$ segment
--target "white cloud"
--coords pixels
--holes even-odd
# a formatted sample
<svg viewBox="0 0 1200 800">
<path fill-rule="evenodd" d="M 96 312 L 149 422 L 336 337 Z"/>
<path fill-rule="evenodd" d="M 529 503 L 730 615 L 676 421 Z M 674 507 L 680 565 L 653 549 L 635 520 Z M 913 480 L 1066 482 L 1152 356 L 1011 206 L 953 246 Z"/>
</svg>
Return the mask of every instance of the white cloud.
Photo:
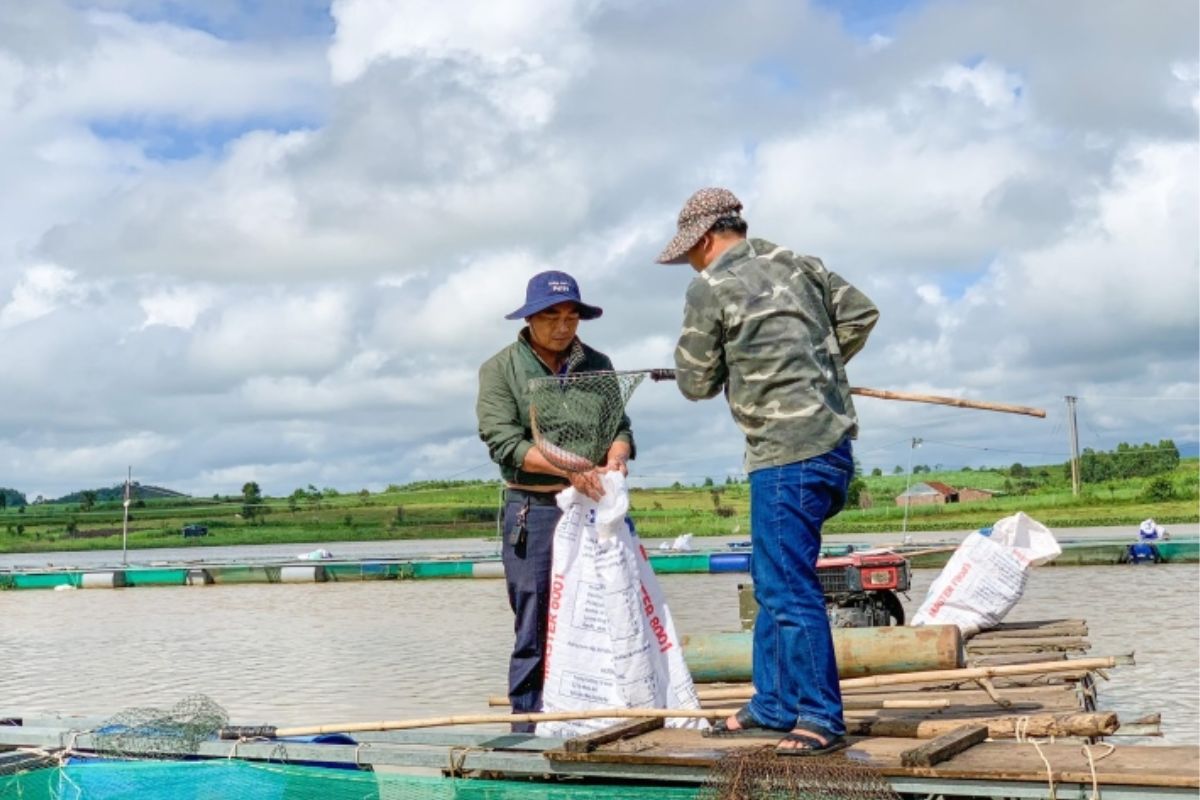
<svg viewBox="0 0 1200 800">
<path fill-rule="evenodd" d="M 220 40 L 205 32 L 165 23 L 142 23 L 122 14 L 93 11 L 70 17 L 70 23 L 80 29 L 76 45 L 54 59 L 20 61 L 19 79 L 9 85 L 17 104 L 0 113 L 0 118 L 12 120 L 17 112 L 25 123 L 48 119 L 93 118 L 113 120 L 128 116 L 167 115 L 177 119 L 196 121 L 314 110 L 325 77 L 319 49 L 303 42 L 282 46 Z M 35 35 L 54 35 L 50 28 L 62 20 L 45 18 L 33 26 Z M 0 46 L 13 46 L 0 38 Z"/>
<path fill-rule="evenodd" d="M 189 330 L 193 327 L 198 316 L 213 304 L 217 293 L 207 288 L 171 287 L 154 291 L 140 298 L 139 304 L 146 316 L 141 328 L 159 325 Z"/>
<path fill-rule="evenodd" d="M 1047 406 L 1049 423 L 863 400 L 861 454 L 882 464 L 904 463 L 906 436 L 926 435 L 924 459 L 1014 461 L 1063 450 L 1061 395 L 1079 394 L 1095 446 L 1170 436 L 1195 443 L 1197 376 L 1197 9 L 1181 2 L 1151 13 L 1119 4 L 1083 7 L 1066 1 L 1014 11 L 1004 4 L 931 3 L 913 7 L 870 38 L 848 32 L 835 8 L 774 0 L 744 6 L 529 0 L 497 4 L 339 0 L 332 4 L 333 36 L 232 23 L 207 6 L 185 16 L 142 0 L 58 3 L 23 4 L 0 34 L 0 315 L 10 393 L 0 408 L 0 461 L 21 487 L 57 494 L 119 478 L 130 455 L 146 481 L 205 493 L 236 491 L 246 479 L 283 494 L 298 486 L 380 487 L 414 477 L 494 475 L 476 435 L 473 409 L 477 364 L 510 342 L 521 324 L 502 317 L 521 303 L 529 275 L 548 268 L 570 271 L 605 315 L 581 328 L 585 339 L 627 369 L 669 364 L 690 269 L 653 265 L 684 197 L 700 185 L 727 184 L 744 199 L 753 233 L 815 255 L 869 293 L 884 312 L 870 345 L 849 367 L 853 383 Z M 739 470 L 741 442 L 723 402 L 686 403 L 671 385 L 644 385 L 631 402 L 644 481 L 698 480 Z M 1104 398 L 1144 395 L 1148 390 L 1170 398 L 1149 406 Z M 937 454 L 937 437 L 965 446 Z"/>
<path fill-rule="evenodd" d="M 579 13 L 587 4 L 570 0 L 514 0 L 510 2 L 480 5 L 469 0 L 417 0 L 401 5 L 383 0 L 335 0 L 330 12 L 339 24 L 329 55 L 335 81 L 348 82 L 360 77 L 373 63 L 383 59 L 408 58 L 433 61 L 445 58 L 479 59 L 495 69 L 516 62 L 536 68 L 542 60 L 541 54 L 549 49 L 560 51 L 578 38 Z"/>
<path fill-rule="evenodd" d="M 173 438 L 150 432 L 140 432 L 116 439 L 69 446 L 40 446 L 24 452 L 15 452 L 11 445 L 0 446 L 0 462 L 7 461 L 19 468 L 30 462 L 45 465 L 41 468 L 53 475 L 54 484 L 43 489 L 35 484 L 29 495 L 43 494 L 53 496 L 59 492 L 59 487 L 75 483 L 87 483 L 91 486 L 103 486 L 116 485 L 124 479 L 128 466 L 137 463 L 148 463 L 172 452 L 177 443 Z"/>
<path fill-rule="evenodd" d="M 348 351 L 351 318 L 350 299 L 343 291 L 322 289 L 306 297 L 274 293 L 244 297 L 222 309 L 214 309 L 214 319 L 198 328 L 189 348 L 189 362 L 192 367 L 213 375 L 241 377 L 299 374 L 318 374 L 335 367 Z"/>
<path fill-rule="evenodd" d="M 13 327 L 46 315 L 54 311 L 61 303 L 76 300 L 81 296 L 81 288 L 75 284 L 76 273 L 51 264 L 44 264 L 27 268 L 21 279 L 13 289 L 9 301 L 0 308 L 0 330 Z"/>
</svg>

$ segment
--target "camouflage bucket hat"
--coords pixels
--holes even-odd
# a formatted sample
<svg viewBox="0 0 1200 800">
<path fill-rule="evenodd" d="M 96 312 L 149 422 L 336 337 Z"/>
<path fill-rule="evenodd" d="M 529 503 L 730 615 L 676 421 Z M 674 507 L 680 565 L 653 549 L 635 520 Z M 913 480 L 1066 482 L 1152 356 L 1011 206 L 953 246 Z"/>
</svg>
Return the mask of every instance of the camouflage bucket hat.
<svg viewBox="0 0 1200 800">
<path fill-rule="evenodd" d="M 704 188 L 694 193 L 685 203 L 678 217 L 678 229 L 676 235 L 657 258 L 657 262 L 665 264 L 684 263 L 688 252 L 714 224 L 719 218 L 739 215 L 743 207 L 741 201 L 729 190 L 722 188 Z"/>
</svg>

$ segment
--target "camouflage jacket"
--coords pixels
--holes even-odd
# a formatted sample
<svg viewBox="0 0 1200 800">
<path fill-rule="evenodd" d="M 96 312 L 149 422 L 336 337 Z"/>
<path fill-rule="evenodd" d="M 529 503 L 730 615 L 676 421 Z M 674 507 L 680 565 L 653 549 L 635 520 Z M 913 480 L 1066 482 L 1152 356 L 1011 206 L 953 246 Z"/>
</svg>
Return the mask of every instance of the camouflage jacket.
<svg viewBox="0 0 1200 800">
<path fill-rule="evenodd" d="M 682 332 L 675 353 L 677 384 L 684 395 L 693 400 L 709 398 L 724 388 L 734 419 L 746 436 L 746 472 L 810 458 L 832 450 L 844 436 L 857 434 L 857 421 L 843 365 L 863 347 L 879 313 L 866 296 L 823 265 L 819 259 L 794 253 L 762 239 L 748 239 L 733 246 L 693 280 L 687 292 Z"/>
<path fill-rule="evenodd" d="M 534 446 L 530 418 L 529 379 L 551 375 L 551 369 L 537 356 L 529 342 L 526 327 L 519 334 L 516 342 L 506 347 L 483 364 L 479 372 L 479 393 L 476 405 L 479 435 L 487 447 L 491 458 L 499 465 L 502 477 L 506 482 L 524 485 L 565 485 L 566 480 L 561 476 L 523 471 L 521 467 L 530 448 Z M 562 370 L 569 373 L 613 370 L 611 359 L 575 338 Z M 628 416 L 623 416 L 616 440 L 629 443 L 634 456 L 634 442 Z"/>
</svg>

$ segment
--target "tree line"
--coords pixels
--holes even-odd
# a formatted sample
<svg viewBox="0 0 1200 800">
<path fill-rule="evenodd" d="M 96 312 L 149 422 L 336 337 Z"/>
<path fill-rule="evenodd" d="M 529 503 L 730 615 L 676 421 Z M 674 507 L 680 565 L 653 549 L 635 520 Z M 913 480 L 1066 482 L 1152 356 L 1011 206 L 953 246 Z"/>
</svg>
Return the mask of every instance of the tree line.
<svg viewBox="0 0 1200 800">
<path fill-rule="evenodd" d="M 1148 443 L 1136 445 L 1121 442 L 1113 451 L 1097 451 L 1085 447 L 1080 456 L 1080 478 L 1083 483 L 1095 483 L 1118 479 L 1153 476 L 1174 470 L 1180 464 L 1180 453 L 1174 441 L 1166 438 L 1155 445 Z M 1064 474 L 1069 477 L 1072 471 L 1069 460 L 1064 466 Z"/>
</svg>

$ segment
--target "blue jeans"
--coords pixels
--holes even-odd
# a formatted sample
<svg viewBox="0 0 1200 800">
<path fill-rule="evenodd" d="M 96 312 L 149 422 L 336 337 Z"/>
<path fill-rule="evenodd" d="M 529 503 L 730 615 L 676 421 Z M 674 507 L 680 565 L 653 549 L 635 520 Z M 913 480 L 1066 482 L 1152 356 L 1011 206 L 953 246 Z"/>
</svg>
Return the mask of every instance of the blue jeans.
<svg viewBox="0 0 1200 800">
<path fill-rule="evenodd" d="M 836 736 L 846 733 L 832 637 L 816 566 L 820 551 L 822 523 L 842 509 L 853 470 L 850 440 L 846 439 L 831 451 L 809 459 L 777 467 L 765 468 L 751 472 L 751 573 L 759 609 L 754 628 L 752 670 L 755 693 L 748 709 L 763 726 L 787 731 L 799 724 L 818 727 Z"/>
</svg>

